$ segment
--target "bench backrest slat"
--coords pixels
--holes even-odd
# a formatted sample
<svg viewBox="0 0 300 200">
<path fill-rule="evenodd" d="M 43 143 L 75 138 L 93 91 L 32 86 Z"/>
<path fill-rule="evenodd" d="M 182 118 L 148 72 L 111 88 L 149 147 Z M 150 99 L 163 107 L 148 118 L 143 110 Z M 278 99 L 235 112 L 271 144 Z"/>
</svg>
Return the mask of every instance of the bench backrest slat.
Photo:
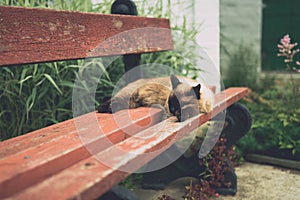
<svg viewBox="0 0 300 200">
<path fill-rule="evenodd" d="M 132 54 L 171 50 L 173 47 L 171 32 L 168 19 L 162 19 L 120 15 L 107 15 L 92 13 L 87 13 L 64 11 L 59 11 L 48 9 L 39 9 L 15 7 L 0 6 L 0 66 L 22 64 L 66 60 L 77 59 L 102 56 Z"/>
</svg>

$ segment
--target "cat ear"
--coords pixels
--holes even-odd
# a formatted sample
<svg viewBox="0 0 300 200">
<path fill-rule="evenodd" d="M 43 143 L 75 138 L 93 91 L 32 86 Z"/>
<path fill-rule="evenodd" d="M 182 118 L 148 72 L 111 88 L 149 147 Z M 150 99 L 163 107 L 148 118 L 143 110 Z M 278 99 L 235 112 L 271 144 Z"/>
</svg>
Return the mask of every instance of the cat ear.
<svg viewBox="0 0 300 200">
<path fill-rule="evenodd" d="M 178 78 L 174 75 L 171 75 L 170 77 L 173 90 L 174 89 L 181 83 Z"/>
<path fill-rule="evenodd" d="M 196 95 L 197 99 L 200 99 L 200 92 L 201 86 L 199 83 L 198 85 L 193 87 L 193 91 L 195 94 Z"/>
</svg>

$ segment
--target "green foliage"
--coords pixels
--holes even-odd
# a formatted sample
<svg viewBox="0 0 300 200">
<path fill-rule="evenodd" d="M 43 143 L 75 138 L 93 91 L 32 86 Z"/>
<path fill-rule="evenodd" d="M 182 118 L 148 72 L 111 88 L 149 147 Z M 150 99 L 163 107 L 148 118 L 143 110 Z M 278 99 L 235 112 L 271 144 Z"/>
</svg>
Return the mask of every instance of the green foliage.
<svg viewBox="0 0 300 200">
<path fill-rule="evenodd" d="M 218 197 L 219 193 L 216 193 L 216 188 L 231 188 L 231 181 L 226 177 L 226 173 L 230 171 L 230 167 L 226 164 L 229 162 L 233 167 L 238 157 L 236 153 L 233 148 L 226 148 L 226 139 L 221 136 L 217 142 L 211 152 L 204 157 L 199 160 L 199 165 L 201 173 L 199 175 L 199 183 L 191 184 L 185 188 L 186 190 L 183 198 L 187 200 L 192 199 L 198 199 L 205 200 L 210 199 L 213 197 Z M 202 142 L 199 139 L 199 146 Z"/>
<path fill-rule="evenodd" d="M 72 95 L 73 89 L 78 89 L 83 91 L 82 95 L 92 93 L 90 86 L 91 82 L 80 78 L 91 72 L 91 80 L 98 79 L 99 83 L 96 91 L 96 96 L 91 96 L 90 101 L 94 102 L 95 106 L 99 105 L 102 98 L 106 96 L 110 96 L 115 84 L 124 73 L 123 60 L 120 57 L 107 67 L 106 59 L 98 59 L 67 61 L 20 66 L 0 67 L 0 120 L 2 123 L 0 125 L 0 141 L 9 138 L 41 128 L 51 124 L 60 122 L 73 117 L 72 108 Z M 173 30 L 179 34 L 174 36 L 175 46 L 178 50 L 173 52 L 153 53 L 142 56 L 142 63 L 156 63 L 170 66 L 170 70 L 181 71 L 184 75 L 199 70 L 185 60 L 188 59 L 192 60 L 198 58 L 194 51 L 196 45 L 194 36 L 198 32 L 194 29 L 188 29 L 185 19 L 183 24 L 172 27 Z M 67 1 L 55 0 L 51 1 L 43 0 L 1 0 L 0 5 L 8 5 L 28 7 L 51 8 L 59 10 L 71 10 L 102 13 L 108 14 L 113 1 L 103 0 L 98 5 L 92 5 L 90 0 L 71 0 Z M 171 1 L 168 1 L 166 5 L 161 1 L 136 1 L 140 16 L 163 17 L 172 18 L 176 17 L 171 12 Z M 90 69 L 91 68 L 101 71 L 103 75 L 102 77 L 95 77 Z M 80 80 L 80 83 L 74 86 L 74 82 L 76 78 Z M 171 72 L 167 70 L 165 73 L 161 73 L 158 75 L 167 75 Z M 86 111 L 95 110 L 95 107 L 91 108 L 86 107 Z M 150 66 L 149 74 L 155 72 Z M 85 102 L 81 102 L 81 105 L 85 106 Z"/>
<path fill-rule="evenodd" d="M 0 68 L 0 83 L 2 87 L 0 89 L 1 112 L 0 117 L 2 122 L 8 122 L 0 124 L 1 135 L 2 139 L 5 138 L 16 136 L 23 132 L 31 131 L 37 128 L 68 119 L 72 117 L 72 90 L 74 86 L 74 81 L 76 77 L 80 78 L 82 72 L 88 68 L 91 63 L 77 60 L 79 61 L 58 62 L 43 64 L 37 64 L 25 66 L 6 67 Z M 105 89 L 111 87 L 109 77 L 107 76 L 100 79 L 99 89 L 96 95 L 101 96 L 105 95 Z M 83 88 L 87 83 L 83 82 L 80 84 Z M 102 66 L 102 62 L 98 61 L 98 67 Z M 83 89 L 88 90 L 88 88 Z"/>
<path fill-rule="evenodd" d="M 292 88 L 287 86 L 290 84 L 288 84 L 281 87 L 275 82 L 275 77 L 268 77 L 261 81 L 262 84 L 258 94 L 254 90 L 247 102 L 245 102 L 251 113 L 253 121 L 252 130 L 240 141 L 238 146 L 246 153 L 258 151 L 262 151 L 274 148 L 278 148 L 288 150 L 293 154 L 300 153 L 300 109 L 299 105 L 300 97 L 300 93 L 291 93 Z"/>
<path fill-rule="evenodd" d="M 134 189 L 138 187 L 140 184 L 141 186 L 142 179 L 143 177 L 141 173 L 135 173 L 137 174 L 132 174 L 125 179 L 120 183 L 121 185 L 128 189 Z"/>
<path fill-rule="evenodd" d="M 242 44 L 237 47 L 237 48 L 235 52 L 231 55 L 230 56 L 229 65 L 228 63 L 229 68 L 226 75 L 225 85 L 228 86 L 244 86 L 252 88 L 256 88 L 259 75 L 258 71 L 259 61 L 258 56 L 251 46 L 243 44 Z"/>
</svg>

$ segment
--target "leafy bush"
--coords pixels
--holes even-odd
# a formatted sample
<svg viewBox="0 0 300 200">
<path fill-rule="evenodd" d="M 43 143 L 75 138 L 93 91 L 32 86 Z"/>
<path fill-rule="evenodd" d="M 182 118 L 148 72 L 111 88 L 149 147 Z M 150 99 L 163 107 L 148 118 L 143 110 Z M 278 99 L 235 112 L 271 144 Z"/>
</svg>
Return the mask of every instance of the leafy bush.
<svg viewBox="0 0 300 200">
<path fill-rule="evenodd" d="M 265 151 L 271 149 L 281 149 L 295 155 L 300 153 L 300 109 L 299 105 L 300 97 L 300 92 L 296 93 L 292 92 L 293 88 L 288 84 L 280 86 L 276 81 L 276 78 L 272 77 L 268 77 L 261 81 L 262 84 L 260 89 L 252 92 L 252 93 L 245 103 L 249 109 L 251 113 L 253 121 L 252 129 L 250 131 L 244 138 L 242 138 L 238 145 L 244 153 L 248 153 L 261 151 Z"/>
<path fill-rule="evenodd" d="M 235 53 L 231 57 L 229 65 L 230 67 L 227 74 L 227 80 L 225 80 L 225 86 L 246 86 L 254 89 L 245 103 L 251 113 L 253 121 L 252 129 L 250 131 L 246 136 L 242 138 L 238 145 L 243 153 L 260 152 L 267 151 L 271 149 L 280 151 L 284 151 L 294 155 L 300 152 L 300 125 L 300 115 L 299 113 L 300 109 L 299 105 L 300 97 L 300 84 L 299 79 L 295 79 L 292 73 L 283 80 L 279 81 L 280 78 L 268 76 L 259 80 L 260 75 L 257 70 L 258 61 L 255 52 L 248 46 L 240 45 Z M 287 69 L 291 71 L 298 71 L 294 66 L 293 56 L 300 51 L 298 50 L 292 50 L 297 44 L 291 44 L 289 36 L 287 34 L 278 45 L 279 51 L 278 55 L 286 57 L 284 61 L 287 65 Z"/>
<path fill-rule="evenodd" d="M 226 180 L 225 173 L 230 172 L 230 169 L 227 164 L 227 160 L 233 167 L 236 162 L 238 157 L 236 152 L 234 151 L 233 147 L 229 148 L 230 149 L 226 148 L 226 138 L 221 137 L 216 144 L 210 153 L 203 158 L 199 160 L 199 166 L 202 172 L 199 176 L 199 183 L 192 183 L 188 186 L 186 186 L 186 190 L 183 198 L 186 200 L 195 199 L 199 199 L 204 200 L 209 199 L 212 197 L 217 197 L 220 195 L 216 192 L 216 188 L 230 188 L 232 183 L 228 180 Z"/>
</svg>

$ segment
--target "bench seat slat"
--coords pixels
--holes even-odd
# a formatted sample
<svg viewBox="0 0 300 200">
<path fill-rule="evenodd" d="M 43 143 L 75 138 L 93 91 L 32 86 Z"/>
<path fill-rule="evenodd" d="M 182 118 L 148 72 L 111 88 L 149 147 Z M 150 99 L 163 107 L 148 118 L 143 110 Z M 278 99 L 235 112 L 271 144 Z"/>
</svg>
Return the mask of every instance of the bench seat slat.
<svg viewBox="0 0 300 200">
<path fill-rule="evenodd" d="M 0 66 L 22 64 L 67 60 L 101 56 L 130 54 L 151 52 L 167 50 L 171 50 L 173 45 L 169 23 L 168 19 L 151 18 L 120 15 L 113 15 L 64 11 L 59 11 L 48 9 L 41 9 L 16 7 L 0 6 Z M 136 30 L 131 32 L 126 34 L 127 30 Z"/>
<path fill-rule="evenodd" d="M 77 119 L 75 118 L 37 130 L 27 134 L 6 140 L 0 143 L 0 160 L 7 157 L 24 151 L 24 150 L 51 142 L 56 141 L 61 137 L 73 137 L 78 134 L 75 122 Z M 115 117 L 110 114 L 98 113 L 90 113 L 82 116 L 81 118 L 84 119 L 83 123 L 86 121 L 87 126 L 91 120 L 95 120 L 95 115 L 97 119 L 100 126 L 104 133 L 110 134 L 117 130 L 126 128 L 129 129 L 136 124 L 147 126 L 158 122 L 157 120 L 160 118 L 161 114 L 160 112 L 153 110 L 153 112 L 149 112 L 149 110 L 145 108 L 141 108 L 134 110 L 130 110 L 128 114 L 126 111 L 122 111 Z M 132 117 L 130 123 L 126 124 L 123 123 L 122 127 L 114 122 L 114 118 L 127 119 L 128 115 Z M 95 127 L 90 126 L 85 127 L 89 130 L 95 128 Z M 124 134 L 122 138 L 126 137 Z"/>
<path fill-rule="evenodd" d="M 157 132 L 157 127 L 160 123 L 134 135 L 143 137 L 150 136 L 143 140 L 138 140 L 138 137 L 131 137 L 113 146 L 102 151 L 97 154 L 108 161 L 109 159 L 114 165 L 112 169 L 99 162 L 95 157 L 91 157 L 84 159 L 72 166 L 33 186 L 22 191 L 12 198 L 21 199 L 28 198 L 35 199 L 44 198 L 42 199 L 64 198 L 79 198 L 86 199 L 95 198 L 106 192 L 110 188 L 119 182 L 129 174 L 115 169 L 129 166 L 131 170 L 137 170 L 150 160 L 165 150 L 178 140 L 191 131 L 199 126 L 199 124 L 203 124 L 235 102 L 247 95 L 249 91 L 247 88 L 230 88 L 214 96 L 216 100 L 216 105 L 211 113 L 206 114 L 202 114 L 198 116 L 181 123 L 174 123 L 175 117 L 171 118 L 163 122 L 165 127 Z M 119 148 L 125 149 L 131 152 L 137 152 L 137 154 L 125 156 L 119 153 Z M 149 152 L 153 152 L 150 154 L 142 154 Z"/>
<path fill-rule="evenodd" d="M 44 128 L 26 135 L 26 140 L 17 140 L 17 138 L 0 143 L 0 151 L 2 155 L 2 159 L 0 159 L 0 187 L 1 189 L 0 198 L 21 190 L 28 186 L 33 184 L 66 168 L 82 160 L 91 156 L 84 145 L 79 135 L 87 135 L 94 138 L 87 146 L 97 145 L 97 151 L 101 151 L 108 146 L 107 139 L 112 143 L 118 143 L 142 130 L 159 122 L 161 118 L 161 111 L 158 109 L 152 109 L 151 112 L 145 108 L 135 109 L 129 112 L 125 111 L 118 112 L 116 117 L 109 114 L 92 113 L 81 116 L 80 120 L 77 118 Z M 76 120 L 85 124 L 85 130 L 78 130 L 76 126 Z M 121 124 L 115 123 L 114 118 L 125 121 Z M 16 152 L 14 146 L 20 147 Z M 125 131 L 130 129 L 130 135 Z M 130 116 L 130 122 L 128 122 L 128 116 Z M 50 130 L 57 130 L 54 133 Z M 39 135 L 44 135 L 44 137 L 39 137 Z M 68 129 L 64 128 L 69 125 Z M 35 140 L 37 138 L 42 140 Z"/>
</svg>

